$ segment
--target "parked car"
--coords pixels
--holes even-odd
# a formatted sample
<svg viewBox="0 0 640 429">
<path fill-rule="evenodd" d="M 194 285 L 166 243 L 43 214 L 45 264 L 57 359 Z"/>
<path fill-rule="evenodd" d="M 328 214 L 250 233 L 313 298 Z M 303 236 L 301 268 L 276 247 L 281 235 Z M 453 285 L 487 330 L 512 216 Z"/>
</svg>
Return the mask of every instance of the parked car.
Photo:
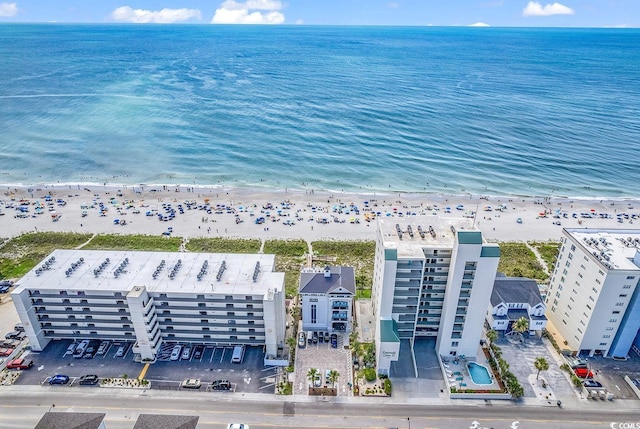
<svg viewBox="0 0 640 429">
<path fill-rule="evenodd" d="M 202 358 L 202 355 L 204 350 L 204 346 L 202 345 L 196 345 L 195 347 L 194 345 L 193 355 L 193 359 L 194 359 L 198 360 Z"/>
<path fill-rule="evenodd" d="M 176 361 L 180 359 L 180 355 L 182 350 L 182 346 L 180 345 L 175 345 L 173 349 L 172 350 L 170 358 L 171 361 Z"/>
<path fill-rule="evenodd" d="M 51 385 L 58 384 L 63 385 L 68 383 L 70 378 L 66 375 L 57 374 L 49 379 L 48 383 Z"/>
<path fill-rule="evenodd" d="M 230 382 L 227 380 L 216 380 L 211 383 L 211 389 L 214 390 L 231 390 L 232 386 Z"/>
<path fill-rule="evenodd" d="M 7 293 L 9 291 L 10 287 L 11 286 L 0 286 L 0 293 Z"/>
<path fill-rule="evenodd" d="M 578 367 L 580 368 L 574 368 L 574 372 L 578 377 L 583 378 L 592 378 L 594 373 L 587 368 Z"/>
<path fill-rule="evenodd" d="M 21 341 L 13 339 L 9 340 L 4 340 L 1 345 L 4 347 L 14 349 L 20 345 Z"/>
<path fill-rule="evenodd" d="M 300 348 L 304 348 L 306 344 L 306 336 L 304 332 L 302 331 L 301 331 L 298 336 L 298 345 Z"/>
<path fill-rule="evenodd" d="M 8 362 L 6 366 L 7 369 L 14 369 L 25 370 L 31 368 L 33 365 L 33 361 L 25 359 L 19 358 L 18 359 L 14 359 Z"/>
<path fill-rule="evenodd" d="M 312 341 L 315 345 L 316 344 L 318 343 L 318 332 L 314 331 L 313 330 L 313 334 Z"/>
<path fill-rule="evenodd" d="M 335 334 L 331 334 L 330 339 L 332 349 L 333 348 L 337 348 L 337 334 L 333 333 Z"/>
<path fill-rule="evenodd" d="M 23 332 L 25 331 L 24 325 L 21 323 L 17 323 L 14 327 L 15 332 L 16 331 Z"/>
<path fill-rule="evenodd" d="M 12 354 L 14 350 L 13 348 L 1 347 L 0 348 L 0 357 L 3 357 L 8 356 Z"/>
<path fill-rule="evenodd" d="M 182 352 L 181 359 L 184 360 L 189 360 L 191 356 L 191 347 L 187 346 L 185 346 Z"/>
<path fill-rule="evenodd" d="M 318 339 L 319 343 L 323 343 L 324 341 L 324 336 L 322 332 L 319 332 L 318 335 Z"/>
<path fill-rule="evenodd" d="M 78 379 L 78 384 L 81 385 L 94 385 L 98 383 L 99 379 L 98 375 L 91 374 L 90 375 L 86 375 L 82 376 Z"/>
<path fill-rule="evenodd" d="M 595 380 L 589 379 L 585 380 L 584 379 L 583 386 L 589 388 L 600 388 L 604 386 L 599 382 Z"/>
<path fill-rule="evenodd" d="M 73 353 L 73 357 L 76 358 L 82 358 L 86 350 L 86 349 L 89 345 L 89 340 L 82 340 L 76 347 Z"/>
<path fill-rule="evenodd" d="M 76 348 L 78 345 L 78 343 L 74 342 L 68 346 L 66 354 L 72 354 L 74 353 Z"/>
<path fill-rule="evenodd" d="M 14 331 L 10 332 L 5 335 L 5 339 L 16 339 L 20 334 L 20 332 L 18 331 Z"/>
<path fill-rule="evenodd" d="M 201 383 L 200 379 L 186 379 L 181 383 L 181 387 L 183 388 L 198 389 L 201 387 Z"/>
<path fill-rule="evenodd" d="M 14 282 L 10 280 L 3 280 L 1 281 L 0 282 L 0 287 L 6 287 L 4 286 L 12 287 L 14 284 Z"/>
<path fill-rule="evenodd" d="M 230 423 L 229 425 L 228 423 L 227 429 L 250 429 L 249 425 L 248 424 L 236 423 Z"/>
<path fill-rule="evenodd" d="M 330 339 L 330 334 L 328 332 L 324 332 L 324 341 L 328 343 Z"/>
</svg>

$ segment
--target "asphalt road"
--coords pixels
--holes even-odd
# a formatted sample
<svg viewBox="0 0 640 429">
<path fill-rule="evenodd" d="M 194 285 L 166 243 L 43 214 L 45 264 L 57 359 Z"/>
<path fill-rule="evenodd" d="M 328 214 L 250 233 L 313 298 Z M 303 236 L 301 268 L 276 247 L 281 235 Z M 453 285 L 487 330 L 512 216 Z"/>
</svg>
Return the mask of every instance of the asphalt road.
<svg viewBox="0 0 640 429">
<path fill-rule="evenodd" d="M 479 429 L 483 428 L 506 429 L 590 429 L 610 428 L 612 422 L 640 424 L 640 419 L 637 409 L 608 411 L 608 410 L 573 409 L 506 404 L 494 405 L 436 406 L 322 401 L 287 402 L 285 397 L 269 400 L 260 400 L 260 395 L 248 397 L 241 394 L 232 395 L 206 392 L 127 391 L 90 387 L 73 389 L 63 386 L 13 386 L 0 388 L 0 428 L 33 428 L 46 411 L 105 412 L 106 429 L 132 429 L 138 415 L 142 413 L 199 415 L 199 429 L 225 428 L 227 423 L 234 422 L 249 423 L 252 429 L 281 428 L 358 428 L 369 429 L 406 428 L 421 429 Z"/>
</svg>

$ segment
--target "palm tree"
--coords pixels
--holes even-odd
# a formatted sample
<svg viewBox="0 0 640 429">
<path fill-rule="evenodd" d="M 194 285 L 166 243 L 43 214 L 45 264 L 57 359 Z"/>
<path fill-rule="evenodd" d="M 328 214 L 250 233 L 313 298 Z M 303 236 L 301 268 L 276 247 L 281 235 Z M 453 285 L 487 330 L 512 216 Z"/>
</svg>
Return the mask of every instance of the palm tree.
<svg viewBox="0 0 640 429">
<path fill-rule="evenodd" d="M 527 318 L 523 317 L 521 317 L 521 318 L 515 321 L 512 325 L 512 330 L 513 330 L 522 334 L 523 333 L 529 330 L 529 323 Z"/>
<path fill-rule="evenodd" d="M 336 370 L 331 370 L 329 373 L 329 381 L 335 388 L 335 383 L 336 383 L 340 376 L 340 373 Z"/>
<path fill-rule="evenodd" d="M 489 343 L 490 344 L 494 343 L 497 339 L 498 337 L 498 333 L 493 329 L 486 331 L 486 336 Z"/>
<path fill-rule="evenodd" d="M 318 370 L 315 368 L 310 368 L 307 373 L 307 377 L 311 383 L 311 386 L 314 387 L 314 381 L 317 379 L 318 375 Z"/>
<path fill-rule="evenodd" d="M 549 369 L 549 364 L 547 360 L 543 357 L 539 357 L 535 359 L 534 365 L 538 372 L 537 373 L 536 380 L 538 380 L 539 375 L 541 371 L 545 371 Z"/>
</svg>

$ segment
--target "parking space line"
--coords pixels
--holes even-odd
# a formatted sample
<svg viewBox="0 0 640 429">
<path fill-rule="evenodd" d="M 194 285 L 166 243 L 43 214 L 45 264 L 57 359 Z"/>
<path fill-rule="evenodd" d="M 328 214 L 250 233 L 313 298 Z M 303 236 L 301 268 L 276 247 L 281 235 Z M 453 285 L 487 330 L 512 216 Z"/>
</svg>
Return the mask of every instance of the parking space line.
<svg viewBox="0 0 640 429">
<path fill-rule="evenodd" d="M 149 362 L 148 364 L 147 362 L 141 371 L 138 377 L 138 379 L 144 379 L 144 377 L 146 374 L 150 365 Z"/>
</svg>

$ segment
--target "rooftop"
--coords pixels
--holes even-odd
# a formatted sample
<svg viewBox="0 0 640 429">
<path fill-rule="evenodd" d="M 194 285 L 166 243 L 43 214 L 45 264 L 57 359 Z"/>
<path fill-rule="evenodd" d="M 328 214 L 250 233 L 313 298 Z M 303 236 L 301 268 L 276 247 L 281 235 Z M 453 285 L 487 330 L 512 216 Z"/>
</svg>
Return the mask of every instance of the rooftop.
<svg viewBox="0 0 640 429">
<path fill-rule="evenodd" d="M 379 229 L 383 238 L 385 248 L 395 248 L 398 252 L 398 257 L 424 257 L 423 248 L 427 247 L 438 248 L 453 248 L 456 237 L 456 232 L 463 231 L 481 232 L 474 226 L 473 218 L 459 217 L 445 217 L 434 215 L 402 218 L 392 217 L 378 217 Z"/>
<path fill-rule="evenodd" d="M 607 270 L 636 270 L 640 269 L 640 256 L 636 255 L 640 248 L 640 230 L 612 229 L 565 229 L 565 232 L 571 236 L 576 240 L 586 253 L 591 253 Z"/>
<path fill-rule="evenodd" d="M 46 412 L 35 427 L 35 429 L 96 429 L 100 428 L 105 416 L 105 413 L 88 413 L 66 412 Z"/>
<path fill-rule="evenodd" d="M 519 277 L 496 277 L 490 301 L 493 307 L 503 302 L 507 304 L 527 303 L 532 307 L 542 302 L 542 300 L 537 282 L 531 279 Z"/>
<path fill-rule="evenodd" d="M 348 292 L 354 295 L 356 294 L 354 268 L 345 266 L 326 267 L 331 271 L 329 277 L 325 276 L 325 269 L 320 271 L 308 272 L 302 271 L 300 277 L 300 293 L 311 293 L 316 294 L 320 293 L 324 294 L 329 293 L 343 293 Z"/>
<path fill-rule="evenodd" d="M 241 254 L 111 251 L 65 250 L 55 250 L 36 267 L 26 274 L 18 283 L 14 293 L 18 293 L 24 289 L 49 290 L 109 290 L 127 292 L 138 286 L 146 286 L 148 291 L 158 293 L 173 293 L 263 294 L 270 289 L 282 289 L 284 282 L 284 273 L 273 272 L 275 255 L 253 254 Z"/>
<path fill-rule="evenodd" d="M 148 414 L 140 414 L 135 424 L 133 429 L 196 429 L 199 418 L 198 416 L 168 415 Z"/>
</svg>

